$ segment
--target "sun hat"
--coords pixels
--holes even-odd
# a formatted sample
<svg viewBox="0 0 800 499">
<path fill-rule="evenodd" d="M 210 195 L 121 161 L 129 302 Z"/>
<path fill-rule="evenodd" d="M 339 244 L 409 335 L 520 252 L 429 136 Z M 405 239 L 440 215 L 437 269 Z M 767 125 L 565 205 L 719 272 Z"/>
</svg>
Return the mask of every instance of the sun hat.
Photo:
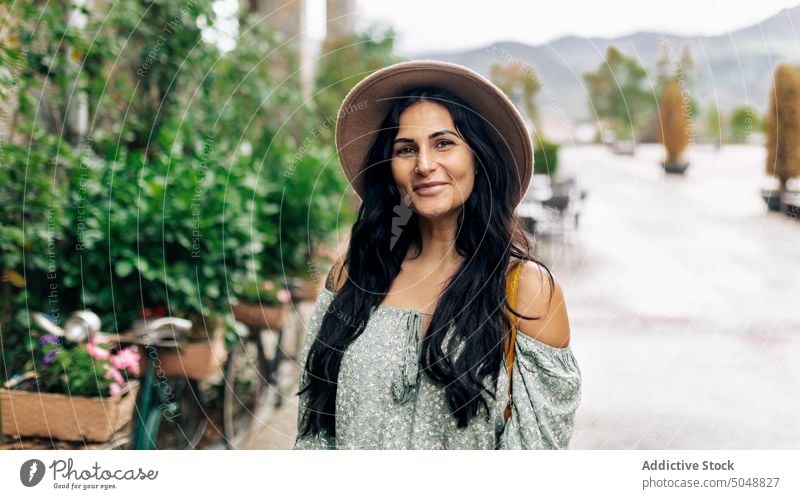
<svg viewBox="0 0 800 499">
<path fill-rule="evenodd" d="M 449 91 L 464 101 L 473 111 L 486 120 L 486 124 L 507 166 L 515 171 L 516 188 L 511 194 L 514 207 L 521 201 L 528 189 L 533 170 L 533 150 L 531 137 L 521 114 L 508 97 L 496 86 L 480 74 L 466 67 L 456 64 L 432 60 L 416 60 L 394 64 L 374 72 L 362 80 L 346 95 L 338 112 L 335 137 L 336 145 L 344 172 L 359 198 L 363 199 L 364 192 L 360 174 L 365 165 L 369 150 L 377 137 L 377 133 L 396 96 L 417 86 L 436 86 Z"/>
</svg>

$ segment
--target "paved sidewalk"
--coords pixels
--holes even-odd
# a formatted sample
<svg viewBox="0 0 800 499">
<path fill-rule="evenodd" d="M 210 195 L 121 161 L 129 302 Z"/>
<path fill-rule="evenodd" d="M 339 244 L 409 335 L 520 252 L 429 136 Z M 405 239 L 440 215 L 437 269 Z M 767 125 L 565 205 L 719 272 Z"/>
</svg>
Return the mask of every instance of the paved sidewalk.
<svg viewBox="0 0 800 499">
<path fill-rule="evenodd" d="M 768 180 L 763 173 L 764 151 L 762 147 L 723 146 L 722 151 L 698 148 L 691 152 L 692 164 L 686 178 L 666 178 L 656 163 L 661 155 L 660 146 L 644 146 L 635 157 L 612 156 L 599 147 L 564 151 L 563 162 L 578 172 L 583 186 L 589 189 L 583 226 L 575 243 L 555 253 L 553 269 L 565 289 L 572 330 L 572 344 L 584 376 L 584 392 L 571 445 L 572 449 L 800 449 L 800 364 L 796 360 L 800 351 L 800 287 L 800 223 L 766 211 L 758 191 Z"/>
<path fill-rule="evenodd" d="M 284 450 L 291 449 L 295 440 L 296 430 L 297 406 L 297 397 L 293 397 L 284 401 L 283 405 L 275 411 L 266 423 L 264 429 L 260 434 L 253 438 L 247 447 L 249 449 L 263 449 Z"/>
</svg>

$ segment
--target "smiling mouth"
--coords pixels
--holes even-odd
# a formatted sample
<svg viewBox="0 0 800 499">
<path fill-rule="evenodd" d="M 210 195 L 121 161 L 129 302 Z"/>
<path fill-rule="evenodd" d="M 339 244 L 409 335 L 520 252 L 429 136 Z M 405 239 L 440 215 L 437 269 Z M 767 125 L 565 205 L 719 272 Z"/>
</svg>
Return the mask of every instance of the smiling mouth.
<svg viewBox="0 0 800 499">
<path fill-rule="evenodd" d="M 413 190 L 418 194 L 423 195 L 427 195 L 436 194 L 443 190 L 447 185 L 446 183 L 437 183 L 435 184 L 427 185 L 418 187 Z"/>
<path fill-rule="evenodd" d="M 447 184 L 437 184 L 432 186 L 420 187 L 415 190 L 416 194 L 423 196 L 430 196 L 435 195 L 439 193 L 445 189 Z"/>
</svg>

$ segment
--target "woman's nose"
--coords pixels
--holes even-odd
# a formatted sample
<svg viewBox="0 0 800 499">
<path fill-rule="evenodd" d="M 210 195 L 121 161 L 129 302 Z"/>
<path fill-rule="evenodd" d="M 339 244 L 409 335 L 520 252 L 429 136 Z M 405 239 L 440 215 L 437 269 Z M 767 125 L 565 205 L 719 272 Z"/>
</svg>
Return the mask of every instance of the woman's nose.
<svg viewBox="0 0 800 499">
<path fill-rule="evenodd" d="M 426 177 L 430 172 L 436 168 L 435 163 L 432 159 L 430 154 L 425 148 L 421 148 L 417 156 L 416 167 L 416 171 Z"/>
</svg>

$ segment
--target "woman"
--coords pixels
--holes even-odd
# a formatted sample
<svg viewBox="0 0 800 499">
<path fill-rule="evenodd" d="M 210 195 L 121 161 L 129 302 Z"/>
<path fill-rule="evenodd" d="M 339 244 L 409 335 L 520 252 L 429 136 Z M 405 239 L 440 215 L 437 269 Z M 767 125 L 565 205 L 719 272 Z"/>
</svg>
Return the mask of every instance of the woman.
<svg viewBox="0 0 800 499">
<path fill-rule="evenodd" d="M 462 66 L 432 61 L 415 61 L 393 65 L 370 75 L 349 93 L 342 104 L 336 130 L 337 146 L 345 173 L 362 200 L 346 254 L 335 264 L 317 301 L 301 356 L 297 449 L 367 448 L 484 449 L 567 447 L 580 397 L 581 375 L 569 344 L 569 324 L 561 288 L 544 265 L 535 260 L 513 211 L 528 189 L 533 163 L 530 136 L 518 111 L 501 91 L 482 76 Z"/>
</svg>

